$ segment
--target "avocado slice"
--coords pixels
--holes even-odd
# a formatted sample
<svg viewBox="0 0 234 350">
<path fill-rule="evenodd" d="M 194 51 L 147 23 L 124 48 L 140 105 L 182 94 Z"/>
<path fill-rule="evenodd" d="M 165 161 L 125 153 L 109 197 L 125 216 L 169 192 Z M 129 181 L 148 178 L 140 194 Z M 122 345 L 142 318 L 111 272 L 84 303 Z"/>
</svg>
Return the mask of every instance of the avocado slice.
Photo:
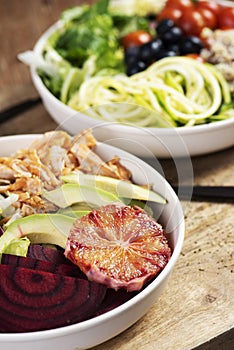
<svg viewBox="0 0 234 350">
<path fill-rule="evenodd" d="M 100 206 L 109 204 L 115 202 L 122 202 L 117 196 L 100 188 L 96 188 L 88 186 L 81 186 L 77 184 L 72 183 L 68 183 L 51 191 L 47 191 L 43 193 L 43 197 L 56 205 L 61 208 L 65 208 L 70 206 L 73 204 L 81 202 L 86 202 L 92 206 Z"/>
<path fill-rule="evenodd" d="M 59 210 L 58 213 L 61 214 L 77 219 L 85 215 L 89 214 L 91 210 L 73 210 L 71 206 L 70 208 L 62 209 Z"/>
<path fill-rule="evenodd" d="M 109 177 L 105 176 L 85 174 L 81 172 L 77 172 L 75 173 L 60 177 L 66 183 L 78 184 L 81 186 L 87 186 L 90 188 L 98 190 L 102 189 L 109 192 L 118 197 L 150 201 L 158 203 L 165 204 L 166 200 L 162 196 L 155 192 L 146 188 L 133 184 L 130 182 Z"/>
<path fill-rule="evenodd" d="M 0 238 L 0 253 L 2 253 L 10 243 L 13 239 L 27 237 L 31 243 L 39 243 L 54 244 L 59 246 L 65 248 L 66 243 L 68 235 L 75 220 L 75 218 L 60 214 L 35 214 L 22 218 L 18 219 L 13 222 L 9 225 L 4 233 Z"/>
<path fill-rule="evenodd" d="M 84 212 L 89 212 L 94 208 L 91 205 L 85 202 L 78 202 L 80 203 L 76 203 L 68 207 L 64 208 L 60 208 L 57 212 L 57 213 L 67 215 L 67 212 L 77 212 L 77 215 L 81 216 L 78 214 Z"/>
<path fill-rule="evenodd" d="M 153 214 L 153 209 L 143 201 L 135 199 L 132 199 L 129 204 L 126 205 L 133 206 L 137 206 L 141 208 L 151 216 L 153 217 L 154 213 Z"/>
</svg>

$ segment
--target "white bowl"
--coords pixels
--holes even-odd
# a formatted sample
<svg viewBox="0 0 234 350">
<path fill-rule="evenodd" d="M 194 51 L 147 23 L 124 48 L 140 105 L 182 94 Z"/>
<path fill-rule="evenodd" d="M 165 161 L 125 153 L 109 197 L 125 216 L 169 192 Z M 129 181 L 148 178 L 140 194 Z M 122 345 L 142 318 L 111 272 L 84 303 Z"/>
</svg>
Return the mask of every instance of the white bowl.
<svg viewBox="0 0 234 350">
<path fill-rule="evenodd" d="M 31 74 L 33 82 L 43 101 L 45 107 L 54 120 L 58 123 L 58 125 L 73 135 L 86 128 L 92 128 L 94 136 L 100 141 L 107 141 L 111 144 L 130 152 L 136 155 L 144 157 L 156 156 L 160 158 L 171 158 L 201 155 L 221 150 L 234 145 L 234 118 L 209 124 L 200 125 L 189 127 L 165 128 L 142 128 L 114 123 L 109 123 L 94 119 L 80 112 L 77 112 L 60 101 L 48 90 L 37 73 L 35 67 L 31 67 Z M 61 22 L 58 22 L 48 29 L 40 38 L 34 47 L 34 51 L 40 54 L 43 50 L 45 43 L 48 38 L 55 30 L 61 26 Z"/>
<path fill-rule="evenodd" d="M 162 292 L 169 276 L 173 269 L 181 251 L 184 237 L 184 223 L 183 212 L 178 199 L 173 190 L 163 177 L 159 173 L 146 163 L 132 155 L 126 152 L 108 145 L 99 143 L 96 149 L 98 153 L 106 160 L 115 155 L 120 156 L 122 163 L 132 171 L 135 183 L 146 183 L 146 181 L 153 184 L 153 188 L 167 198 L 168 202 L 166 205 L 156 205 L 155 209 L 160 215 L 160 221 L 166 230 L 169 242 L 173 252 L 171 258 L 163 271 L 143 290 L 137 295 L 130 300 L 113 310 L 89 320 L 68 326 L 50 330 L 26 333 L 12 334 L 0 334 L 0 348 L 6 350 L 39 350 L 43 349 L 58 350 L 77 350 L 90 348 L 107 340 L 115 336 L 126 329 L 133 324 L 146 313 Z M 26 147 L 39 135 L 21 135 L 17 136 L 0 137 L 0 156 L 8 155 L 20 148 Z"/>
</svg>

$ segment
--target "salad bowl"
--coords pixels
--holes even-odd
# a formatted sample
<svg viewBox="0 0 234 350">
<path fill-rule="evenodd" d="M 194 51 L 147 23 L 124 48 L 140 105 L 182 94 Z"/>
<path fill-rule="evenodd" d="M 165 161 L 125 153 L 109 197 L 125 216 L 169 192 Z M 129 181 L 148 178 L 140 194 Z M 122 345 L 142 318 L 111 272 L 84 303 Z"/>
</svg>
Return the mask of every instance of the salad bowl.
<svg viewBox="0 0 234 350">
<path fill-rule="evenodd" d="M 177 126 L 173 127 L 167 123 L 159 127 L 142 126 L 127 121 L 122 123 L 114 121 L 110 118 L 105 120 L 91 116 L 95 113 L 89 109 L 76 110 L 56 97 L 47 88 L 38 72 L 39 60 L 43 55 L 43 51 L 49 38 L 62 28 L 63 24 L 61 20 L 51 27 L 40 37 L 31 53 L 30 65 L 32 80 L 41 97 L 45 107 L 54 120 L 58 123 L 59 127 L 74 135 L 84 129 L 91 128 L 96 138 L 101 142 L 105 141 L 141 157 L 147 157 L 156 156 L 160 158 L 170 158 L 196 156 L 218 151 L 230 147 L 234 145 L 234 115 L 227 119 L 200 124 L 193 125 Z M 124 116 L 128 103 L 123 101 L 122 103 L 118 103 L 117 110 L 119 114 Z M 142 105 L 139 113 L 142 114 L 142 119 L 146 118 L 149 113 Z M 230 1 L 220 2 L 225 5 L 234 6 Z M 100 107 L 106 107 L 106 104 Z M 159 116 L 159 119 L 164 119 Z"/>
<path fill-rule="evenodd" d="M 168 158 L 197 156 L 214 152 L 219 151 L 234 145 L 234 118 L 207 124 L 193 126 L 172 128 L 157 128 L 135 127 L 132 125 L 124 125 L 117 123 L 100 121 L 89 116 L 84 113 L 75 111 L 55 97 L 44 85 L 35 68 L 31 68 L 32 79 L 42 99 L 44 105 L 46 109 L 59 126 L 73 135 L 86 128 L 91 128 L 96 138 L 100 141 L 109 143 L 120 148 L 141 157 L 150 157 L 155 156 L 159 158 Z M 38 44 L 44 43 L 44 38 Z M 34 47 L 37 51 L 38 46 Z"/>
<path fill-rule="evenodd" d="M 95 150 L 104 160 L 110 159 L 114 155 L 119 155 L 121 162 L 133 173 L 133 179 L 135 183 L 152 183 L 154 191 L 156 190 L 167 199 L 166 205 L 156 204 L 153 209 L 159 221 L 165 229 L 172 252 L 172 256 L 163 271 L 141 291 L 130 300 L 112 310 L 88 320 L 75 324 L 63 327 L 41 331 L 22 333 L 0 333 L 0 347 L 5 350 L 12 350 L 16 347 L 20 350 L 31 350 L 32 348 L 36 350 L 46 349 L 57 350 L 70 350 L 87 349 L 97 345 L 117 335 L 132 325 L 144 315 L 156 301 L 158 297 L 162 292 L 180 254 L 182 248 L 184 236 L 184 221 L 183 212 L 179 200 L 172 188 L 167 182 L 155 169 L 136 157 L 122 150 L 103 143 L 98 143 Z M 25 148 L 31 144 L 40 135 L 20 135 L 16 136 L 8 136 L 0 138 L 0 156 L 6 156 L 15 152 L 16 150 Z"/>
</svg>

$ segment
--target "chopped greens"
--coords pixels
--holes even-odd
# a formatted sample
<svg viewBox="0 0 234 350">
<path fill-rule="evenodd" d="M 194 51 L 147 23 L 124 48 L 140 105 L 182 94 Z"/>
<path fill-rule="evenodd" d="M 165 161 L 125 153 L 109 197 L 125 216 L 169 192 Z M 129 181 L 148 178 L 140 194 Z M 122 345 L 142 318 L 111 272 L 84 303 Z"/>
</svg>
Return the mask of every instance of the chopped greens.
<svg viewBox="0 0 234 350">
<path fill-rule="evenodd" d="M 66 104 L 72 96 L 74 92 L 78 90 L 82 83 L 90 77 L 97 75 L 104 76 L 112 76 L 120 73 L 124 73 L 125 69 L 124 60 L 124 53 L 120 43 L 120 38 L 127 33 L 140 29 L 151 31 L 148 19 L 136 15 L 132 16 L 111 13 L 109 10 L 109 0 L 100 0 L 92 6 L 85 5 L 67 9 L 62 13 L 61 18 L 63 25 L 61 29 L 55 31 L 48 40 L 43 53 L 43 57 L 46 62 L 53 66 L 51 73 L 44 69 L 45 65 L 38 65 L 38 72 L 47 88 L 57 97 Z M 54 72 L 54 65 L 58 71 Z"/>
<path fill-rule="evenodd" d="M 80 20 L 78 26 L 76 21 L 69 22 L 64 31 L 55 43 L 55 48 L 61 56 L 75 66 L 81 68 L 88 58 L 93 55 L 96 57 L 96 70 L 100 70 L 106 66 L 119 69 L 122 65 L 122 56 L 118 54 L 119 46 L 117 38 L 117 32 L 113 24 L 112 18 L 107 14 L 101 14 L 99 15 L 90 16 L 84 20 Z"/>
<path fill-rule="evenodd" d="M 75 7 L 64 11 L 61 18 L 64 24 L 62 30 L 55 31 L 50 37 L 44 50 L 44 60 L 57 67 L 57 72 L 51 74 L 43 67 L 39 66 L 38 72 L 47 88 L 57 97 L 66 103 L 74 92 L 80 87 L 81 83 L 89 77 L 98 74 L 109 74 L 113 75 L 124 71 L 123 53 L 118 40 L 120 33 L 126 31 L 125 27 L 131 26 L 132 29 L 141 28 L 147 28 L 148 22 L 136 16 L 130 20 L 128 16 L 117 16 L 116 18 L 108 12 L 109 0 L 102 0 L 91 6 L 84 5 L 79 7 Z"/>
</svg>

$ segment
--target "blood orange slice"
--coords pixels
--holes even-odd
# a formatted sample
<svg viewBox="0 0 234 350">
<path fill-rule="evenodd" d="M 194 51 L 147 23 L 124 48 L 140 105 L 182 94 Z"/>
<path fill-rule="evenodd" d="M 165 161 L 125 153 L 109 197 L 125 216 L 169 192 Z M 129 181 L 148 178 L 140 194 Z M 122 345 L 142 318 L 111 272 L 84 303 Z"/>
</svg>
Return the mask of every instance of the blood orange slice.
<svg viewBox="0 0 234 350">
<path fill-rule="evenodd" d="M 127 206 L 116 204 L 110 204 L 93 210 L 88 214 L 77 220 L 75 222 L 70 232 L 65 251 L 65 256 L 80 267 L 90 280 L 107 285 L 107 286 L 115 289 L 124 288 L 129 291 L 133 291 L 140 290 L 146 281 L 150 280 L 164 268 L 170 257 L 171 251 L 161 225 L 140 208 Z"/>
</svg>

